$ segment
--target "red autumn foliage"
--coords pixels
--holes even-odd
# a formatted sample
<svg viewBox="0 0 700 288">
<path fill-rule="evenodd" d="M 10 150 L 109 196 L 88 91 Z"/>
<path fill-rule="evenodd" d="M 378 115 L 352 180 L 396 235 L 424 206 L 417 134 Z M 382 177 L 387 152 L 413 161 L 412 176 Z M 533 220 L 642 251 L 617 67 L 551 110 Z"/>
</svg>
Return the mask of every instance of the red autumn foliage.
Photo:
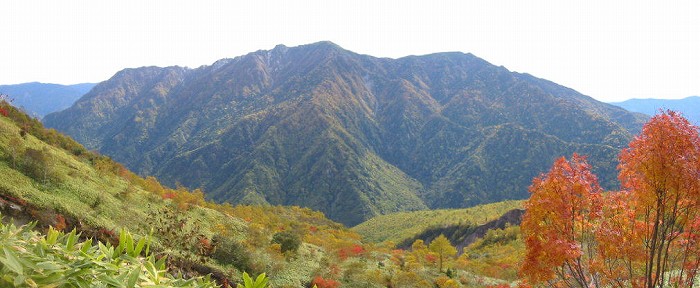
<svg viewBox="0 0 700 288">
<path fill-rule="evenodd" d="M 60 214 L 56 214 L 55 221 L 54 229 L 55 229 L 59 231 L 64 231 L 67 226 L 65 218 Z"/>
<path fill-rule="evenodd" d="M 8 118 L 9 114 L 8 110 L 4 107 L 1 106 L 7 105 L 9 106 L 10 104 L 8 103 L 12 102 L 12 99 L 9 99 L 8 95 L 0 94 L 0 115 L 1 115 Z"/>
<path fill-rule="evenodd" d="M 339 282 L 332 279 L 324 279 L 324 278 L 320 276 L 316 276 L 312 281 L 311 283 L 311 287 L 315 286 L 318 288 L 335 288 L 340 287 L 340 283 Z"/>
<path fill-rule="evenodd" d="M 9 195 L 0 195 L 0 201 L 1 201 L 5 200 L 9 202 L 14 203 L 22 207 L 25 207 L 29 204 L 24 200 L 19 198 L 13 197 Z"/>
<path fill-rule="evenodd" d="M 367 251 L 361 245 L 357 244 L 353 244 L 353 245 L 349 247 L 345 247 L 338 250 L 338 256 L 343 260 L 344 260 L 350 257 L 356 257 L 361 255 L 365 253 Z"/>
<path fill-rule="evenodd" d="M 434 264 L 436 263 L 438 259 L 437 255 L 429 253 L 425 255 L 425 261 L 429 263 Z"/>
<path fill-rule="evenodd" d="M 103 228 L 100 228 L 95 235 L 98 240 L 105 243 L 109 243 L 113 245 L 113 246 L 117 246 L 119 243 L 119 237 L 115 231 Z"/>
<path fill-rule="evenodd" d="M 199 255 L 209 256 L 210 254 L 211 256 L 214 251 L 214 245 L 212 245 L 211 241 L 207 238 L 202 235 L 200 235 L 197 240 L 197 251 Z"/>
</svg>

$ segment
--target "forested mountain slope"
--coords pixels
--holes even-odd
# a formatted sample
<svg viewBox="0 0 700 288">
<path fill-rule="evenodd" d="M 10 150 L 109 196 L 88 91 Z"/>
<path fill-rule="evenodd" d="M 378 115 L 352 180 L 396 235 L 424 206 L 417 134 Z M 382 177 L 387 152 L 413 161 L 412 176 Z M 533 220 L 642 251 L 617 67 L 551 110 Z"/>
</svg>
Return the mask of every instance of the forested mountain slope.
<svg viewBox="0 0 700 288">
<path fill-rule="evenodd" d="M 123 70 L 96 87 L 67 110 L 49 115 L 44 120 L 46 124 L 70 135 L 91 149 L 96 149 L 143 175 L 156 175 L 170 185 L 178 182 L 188 187 L 203 187 L 210 199 L 235 203 L 298 205 L 318 209 L 334 220 L 353 225 L 376 215 L 417 209 L 462 207 L 506 199 L 523 199 L 532 178 L 548 168 L 556 157 L 577 152 L 588 155 L 599 175 L 614 175 L 617 153 L 631 138 L 629 131 L 638 131 L 645 117 L 593 99 L 551 82 L 495 66 L 471 54 L 445 53 L 391 59 L 355 54 L 328 41 L 296 47 L 278 46 L 268 51 L 259 51 L 194 69 L 175 67 L 147 67 Z M 616 178 L 604 176 L 601 182 L 608 188 L 616 185 Z"/>
</svg>

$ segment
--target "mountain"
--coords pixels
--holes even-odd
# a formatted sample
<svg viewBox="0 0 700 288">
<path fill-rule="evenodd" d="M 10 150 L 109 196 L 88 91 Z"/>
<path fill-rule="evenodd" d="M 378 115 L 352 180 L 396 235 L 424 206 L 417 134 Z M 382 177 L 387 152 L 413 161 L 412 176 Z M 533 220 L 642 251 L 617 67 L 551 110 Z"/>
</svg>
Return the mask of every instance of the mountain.
<svg viewBox="0 0 700 288">
<path fill-rule="evenodd" d="M 681 99 L 632 99 L 621 102 L 609 103 L 624 108 L 630 111 L 642 113 L 649 115 L 654 115 L 663 109 L 664 110 L 668 109 L 680 112 L 692 123 L 696 125 L 700 125 L 700 96 L 691 96 Z"/>
<path fill-rule="evenodd" d="M 598 175 L 614 175 L 617 153 L 640 128 L 646 117 L 598 101 L 555 83 L 495 66 L 471 54 L 441 53 L 392 59 L 355 54 L 327 41 L 295 47 L 278 46 L 268 51 L 262 50 L 194 69 L 178 67 L 146 67 L 122 70 L 97 86 L 68 109 L 45 116 L 44 123 L 70 135 L 90 149 L 96 149 L 143 175 L 156 175 L 166 183 L 203 188 L 211 199 L 236 203 L 297 205 L 320 210 L 332 219 L 348 225 L 355 225 L 376 215 L 409 210 L 464 207 L 506 199 L 527 198 L 527 189 L 533 177 L 548 169 L 555 158 L 577 152 L 588 156 Z M 600 183 L 611 188 L 617 184 L 615 177 L 603 176 Z"/>
<path fill-rule="evenodd" d="M 12 104 L 23 109 L 29 114 L 40 119 L 50 113 L 59 111 L 68 108 L 77 100 L 93 88 L 97 84 L 91 83 L 86 83 L 70 85 L 51 84 L 45 83 L 31 82 L 33 83 L 27 83 L 11 85 L 0 85 L 0 93 L 8 95 L 13 100 Z"/>
</svg>

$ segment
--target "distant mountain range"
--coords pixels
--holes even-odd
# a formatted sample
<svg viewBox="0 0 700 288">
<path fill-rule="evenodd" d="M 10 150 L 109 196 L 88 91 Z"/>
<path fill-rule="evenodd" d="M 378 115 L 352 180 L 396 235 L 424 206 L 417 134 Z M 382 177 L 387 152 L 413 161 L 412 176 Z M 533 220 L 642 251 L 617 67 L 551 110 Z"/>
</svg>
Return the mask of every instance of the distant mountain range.
<svg viewBox="0 0 700 288">
<path fill-rule="evenodd" d="M 609 103 L 624 108 L 630 111 L 642 113 L 649 115 L 657 114 L 659 111 L 668 109 L 680 112 L 692 123 L 696 125 L 700 125 L 700 96 L 693 96 L 680 99 L 632 99 L 621 102 Z"/>
<path fill-rule="evenodd" d="M 279 46 L 194 69 L 178 67 L 146 67 L 122 70 L 108 80 L 99 84 L 70 108 L 45 116 L 45 124 L 67 133 L 91 149 L 96 149 L 144 175 L 155 175 L 169 184 L 179 183 L 188 187 L 202 187 L 211 199 L 236 203 L 298 205 L 322 211 L 330 218 L 348 225 L 354 225 L 375 215 L 408 210 L 461 207 L 507 199 L 525 199 L 532 178 L 550 167 L 555 158 L 576 152 L 588 155 L 605 188 L 616 186 L 616 155 L 640 129 L 647 117 L 598 101 L 555 83 L 495 66 L 471 54 L 445 53 L 391 59 L 355 54 L 328 41 L 295 47 Z"/>
<path fill-rule="evenodd" d="M 33 82 L 28 83 L 9 85 L 0 85 L 0 92 L 9 96 L 14 100 L 12 104 L 17 107 L 21 108 L 30 115 L 41 119 L 47 114 L 65 109 L 71 106 L 77 100 L 85 94 L 97 84 L 91 83 L 86 83 L 71 85 L 64 85 Z"/>
</svg>

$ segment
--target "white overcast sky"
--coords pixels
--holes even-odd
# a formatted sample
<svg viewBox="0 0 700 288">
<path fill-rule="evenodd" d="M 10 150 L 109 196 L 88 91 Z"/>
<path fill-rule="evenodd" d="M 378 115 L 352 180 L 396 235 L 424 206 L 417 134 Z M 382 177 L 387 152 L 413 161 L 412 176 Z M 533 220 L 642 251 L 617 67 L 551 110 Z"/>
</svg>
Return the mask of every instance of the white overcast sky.
<svg viewBox="0 0 700 288">
<path fill-rule="evenodd" d="M 372 0 L 335 1 L 331 0 L 307 1 L 234 1 L 122 0 L 116 1 L 0 0 L 0 84 L 13 84 L 34 81 L 65 84 L 104 81 L 123 68 L 154 65 L 161 66 L 178 65 L 192 67 L 208 65 L 221 58 L 230 58 L 261 49 L 271 49 L 278 44 L 293 46 L 328 40 L 354 52 L 381 57 L 398 57 L 450 51 L 470 52 L 494 64 L 504 66 L 512 71 L 524 72 L 556 82 L 603 101 L 614 101 L 632 98 L 680 98 L 700 94 L 700 6 L 699 1 L 503 1 L 394 1 Z"/>
</svg>

